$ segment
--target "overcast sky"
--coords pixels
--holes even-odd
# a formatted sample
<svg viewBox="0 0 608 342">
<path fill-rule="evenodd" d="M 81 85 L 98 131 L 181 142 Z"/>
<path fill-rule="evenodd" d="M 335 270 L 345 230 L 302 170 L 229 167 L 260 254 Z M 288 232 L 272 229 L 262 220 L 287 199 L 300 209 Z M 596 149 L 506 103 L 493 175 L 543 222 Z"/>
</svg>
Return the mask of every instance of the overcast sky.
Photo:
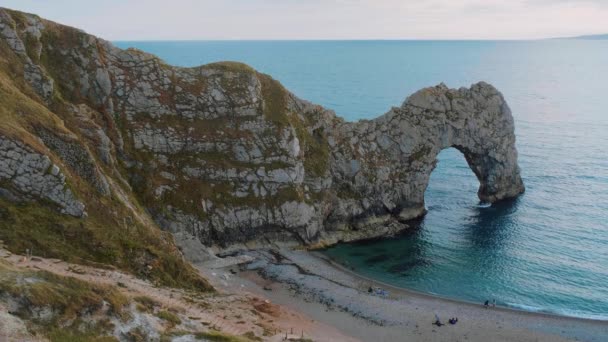
<svg viewBox="0 0 608 342">
<path fill-rule="evenodd" d="M 600 33 L 608 33 L 608 0 L 102 0 L 0 0 L 0 6 L 31 12 L 46 18 L 83 29 L 88 32 L 110 40 L 155 40 L 256 39 L 527 39 Z"/>
</svg>

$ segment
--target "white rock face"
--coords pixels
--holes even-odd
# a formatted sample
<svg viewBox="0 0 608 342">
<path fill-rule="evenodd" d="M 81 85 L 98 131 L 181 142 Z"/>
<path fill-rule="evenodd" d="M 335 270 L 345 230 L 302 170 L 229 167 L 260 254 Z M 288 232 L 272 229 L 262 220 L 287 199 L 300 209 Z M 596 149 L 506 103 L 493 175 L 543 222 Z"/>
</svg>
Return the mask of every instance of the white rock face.
<svg viewBox="0 0 608 342">
<path fill-rule="evenodd" d="M 462 152 L 472 170 L 480 181 L 479 196 L 480 200 L 491 203 L 516 196 L 525 191 L 517 162 L 513 117 L 501 94 L 491 85 L 481 82 L 469 88 L 449 89 L 444 85 L 421 90 L 409 97 L 403 105 L 374 120 L 355 123 L 345 123 L 337 131 L 337 139 L 347 140 L 348 144 L 338 147 L 340 153 L 336 153 L 335 168 L 335 183 L 342 182 L 355 189 L 365 198 L 366 206 L 390 212 L 403 221 L 419 216 L 424 212 L 424 195 L 430 175 L 436 164 L 436 156 L 443 149 L 453 147 Z"/>
<path fill-rule="evenodd" d="M 20 142 L 11 140 L 1 135 L 0 136 L 0 184 L 8 183 L 8 191 L 16 191 L 18 195 L 24 195 L 29 198 L 38 198 L 47 200 L 58 206 L 63 213 L 78 217 L 82 217 L 86 215 L 85 206 L 75 198 L 71 191 L 66 185 L 65 176 L 57 165 L 53 164 L 47 156 L 35 152 L 30 148 Z"/>
<path fill-rule="evenodd" d="M 19 36 L 16 23 L 6 11 L 0 9 L 0 38 L 4 39 L 14 52 L 24 59 L 24 78 L 29 82 L 40 97 L 47 101 L 51 99 L 54 89 L 54 81 L 45 73 L 43 68 L 33 62 L 30 57 L 23 41 Z M 40 19 L 34 16 L 27 16 L 28 24 L 21 34 L 30 36 L 37 40 L 40 39 L 41 34 L 40 31 L 45 28 Z M 41 46 L 38 42 L 36 45 L 36 51 L 31 51 L 38 57 L 40 57 Z"/>
</svg>

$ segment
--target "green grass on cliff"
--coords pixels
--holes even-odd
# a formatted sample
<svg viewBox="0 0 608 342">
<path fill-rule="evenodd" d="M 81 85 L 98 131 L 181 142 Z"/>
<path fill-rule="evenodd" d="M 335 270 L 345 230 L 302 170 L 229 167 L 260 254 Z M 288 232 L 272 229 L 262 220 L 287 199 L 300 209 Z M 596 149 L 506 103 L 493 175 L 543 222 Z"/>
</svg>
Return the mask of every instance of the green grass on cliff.
<svg viewBox="0 0 608 342">
<path fill-rule="evenodd" d="M 16 204 L 0 198 L 0 237 L 11 252 L 22 254 L 29 249 L 34 255 L 57 258 L 72 262 L 97 266 L 116 267 L 127 270 L 140 277 L 152 280 L 160 285 L 190 289 L 198 291 L 211 291 L 211 286 L 183 258 L 172 242 L 172 238 L 169 233 L 143 226 L 125 215 L 123 223 L 102 211 L 97 213 L 92 207 L 87 219 L 79 219 L 60 214 L 52 209 L 33 202 Z M 119 206 L 115 208 L 106 210 L 120 210 Z"/>
<path fill-rule="evenodd" d="M 160 318 L 168 322 L 172 325 L 174 326 L 179 325 L 182 323 L 181 319 L 175 314 L 169 311 L 164 310 L 159 312 L 155 315 Z"/>
<path fill-rule="evenodd" d="M 310 133 L 308 127 L 312 127 L 312 118 L 308 117 L 301 119 L 298 115 L 293 115 L 291 119 L 292 124 L 300 141 L 302 148 L 304 149 L 305 155 L 304 165 L 306 170 L 315 177 L 320 177 L 324 175 L 329 166 L 329 157 L 330 153 L 328 141 L 322 129 L 320 128 Z"/>
<path fill-rule="evenodd" d="M 43 271 L 23 271 L 15 268 L 0 260 L 0 297 L 4 298 L 9 297 L 18 301 L 19 307 L 16 313 L 19 317 L 33 323 L 28 328 L 34 332 L 43 335 L 53 342 L 68 342 L 72 341 L 95 342 L 104 342 L 117 341 L 114 337 L 108 336 L 112 327 L 108 319 L 103 319 L 95 323 L 86 323 L 80 318 L 84 312 L 93 313 L 103 308 L 105 301 L 109 306 L 109 315 L 125 318 L 123 309 L 129 300 L 114 287 L 89 283 L 74 278 L 60 276 Z M 39 318 L 36 314 L 40 309 L 51 309 L 52 315 L 44 319 Z"/>
<path fill-rule="evenodd" d="M 201 340 L 217 342 L 249 342 L 253 340 L 245 336 L 239 336 L 229 335 L 219 332 L 210 331 L 208 332 L 204 332 L 195 334 L 196 338 Z"/>
<path fill-rule="evenodd" d="M 279 82 L 264 74 L 259 74 L 260 81 L 262 85 L 262 95 L 265 103 L 264 112 L 266 119 L 276 124 L 281 129 L 290 124 L 294 129 L 304 151 L 304 165 L 307 172 L 316 177 L 323 176 L 328 168 L 329 164 L 329 146 L 324 132 L 320 129 L 310 132 L 308 128 L 312 127 L 314 118 L 309 116 L 301 117 L 294 113 L 290 113 L 287 107 L 288 92 Z"/>
<path fill-rule="evenodd" d="M 229 72 L 235 72 L 248 73 L 250 74 L 256 72 L 253 68 L 246 64 L 240 62 L 228 61 L 221 61 L 207 64 L 201 67 L 205 69 L 212 69 L 224 71 Z"/>
<path fill-rule="evenodd" d="M 276 124 L 280 129 L 289 124 L 289 119 L 287 111 L 287 92 L 281 84 L 268 75 L 262 74 L 258 74 L 262 89 L 262 94 L 264 101 L 264 107 L 263 111 L 266 119 Z"/>
<path fill-rule="evenodd" d="M 62 132 L 67 132 L 62 120 L 48 110 L 40 101 L 35 93 L 25 82 L 23 78 L 23 74 L 24 70 L 21 62 L 11 51 L 4 41 L 0 39 L 0 119 L 2 123 L 0 126 L 0 133 L 23 140 L 33 147 L 40 147 L 41 143 L 32 137 L 30 133 L 35 126 L 42 126 L 54 130 Z"/>
</svg>

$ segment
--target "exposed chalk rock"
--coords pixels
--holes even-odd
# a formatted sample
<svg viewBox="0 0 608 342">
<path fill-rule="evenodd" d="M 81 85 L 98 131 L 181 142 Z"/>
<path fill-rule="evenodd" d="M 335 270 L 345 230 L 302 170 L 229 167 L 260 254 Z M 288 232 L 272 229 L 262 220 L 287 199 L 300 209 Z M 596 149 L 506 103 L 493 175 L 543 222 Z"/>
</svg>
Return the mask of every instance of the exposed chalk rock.
<svg viewBox="0 0 608 342">
<path fill-rule="evenodd" d="M 19 141 L 15 141 L 0 135 L 0 183 L 4 187 L 8 187 L 7 191 L 16 192 L 16 196 L 23 195 L 26 199 L 35 198 L 47 200 L 58 206 L 63 213 L 78 217 L 86 216 L 85 205 L 76 199 L 66 183 L 66 178 L 57 165 L 52 163 L 48 156 L 36 152 Z"/>
</svg>

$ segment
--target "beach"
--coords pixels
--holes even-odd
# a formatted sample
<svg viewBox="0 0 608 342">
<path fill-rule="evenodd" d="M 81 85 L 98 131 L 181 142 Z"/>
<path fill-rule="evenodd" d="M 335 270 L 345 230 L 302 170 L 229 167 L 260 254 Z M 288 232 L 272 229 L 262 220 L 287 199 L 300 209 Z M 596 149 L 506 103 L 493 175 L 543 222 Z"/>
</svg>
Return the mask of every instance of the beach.
<svg viewBox="0 0 608 342">
<path fill-rule="evenodd" d="M 334 263 L 317 252 L 297 251 L 286 249 L 241 251 L 235 259 L 248 261 L 239 265 L 228 263 L 222 268 L 210 268 L 204 264 L 199 264 L 199 269 L 219 287 L 228 292 L 247 291 L 267 299 L 271 302 L 298 312 L 324 324 L 336 328 L 347 336 L 364 341 L 604 341 L 608 333 L 608 322 L 581 319 L 521 311 L 499 307 L 486 307 L 482 304 L 461 302 L 397 288 L 362 277 Z M 370 287 L 384 290 L 385 295 L 368 292 Z M 436 314 L 445 325 L 441 326 L 432 325 Z M 452 325 L 447 323 L 450 317 L 458 317 L 458 324 Z M 317 335 L 315 340 L 335 341 L 335 336 L 326 339 Z M 299 331 L 304 329 L 296 326 L 294 330 Z M 303 331 L 305 336 L 310 332 Z"/>
<path fill-rule="evenodd" d="M 24 270 L 41 270 L 98 284 L 113 285 L 125 296 L 132 299 L 144 296 L 155 302 L 159 309 L 171 310 L 181 317 L 182 322 L 177 331 L 203 331 L 211 326 L 214 330 L 237 336 L 253 333 L 264 341 L 341 341 L 347 342 L 362 341 L 578 341 L 603 342 L 608 334 L 608 322 L 565 317 L 494 307 L 486 308 L 481 304 L 461 302 L 397 288 L 362 277 L 334 263 L 320 253 L 287 249 L 247 249 L 224 258 L 210 257 L 207 261 L 195 263 L 197 267 L 216 289 L 216 294 L 193 298 L 191 292 L 161 287 L 123 272 L 67 263 L 61 260 L 19 255 L 0 249 L 0 258 L 14 267 Z M 37 341 L 36 337 L 29 335 L 22 322 L 9 315 L 9 308 L 0 306 L 0 336 L 11 336 L 20 341 Z M 157 329 L 168 328 L 159 320 L 149 317 Z M 436 314 L 445 325 L 440 326 L 433 325 Z M 458 317 L 456 325 L 447 324 L 450 317 Z M 189 341 L 187 332 L 177 340 Z M 374 293 L 368 293 L 370 287 L 374 288 Z"/>
</svg>

